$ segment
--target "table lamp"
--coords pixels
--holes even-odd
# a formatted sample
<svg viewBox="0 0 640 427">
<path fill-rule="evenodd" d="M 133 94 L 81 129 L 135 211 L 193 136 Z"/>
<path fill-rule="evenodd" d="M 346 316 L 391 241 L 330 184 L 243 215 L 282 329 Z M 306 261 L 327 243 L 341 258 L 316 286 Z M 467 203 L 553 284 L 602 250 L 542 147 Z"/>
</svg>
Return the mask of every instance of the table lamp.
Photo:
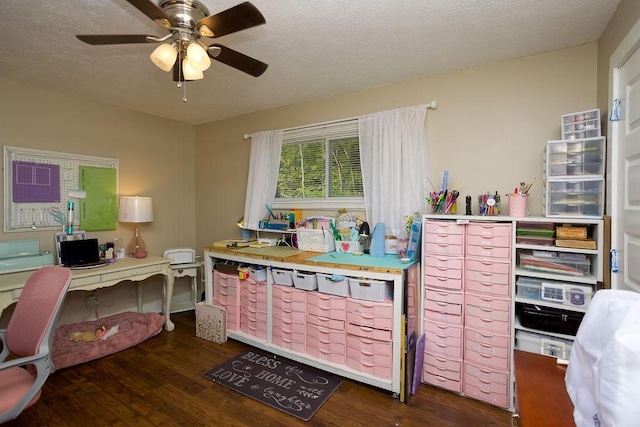
<svg viewBox="0 0 640 427">
<path fill-rule="evenodd" d="M 127 247 L 127 255 L 138 258 L 144 258 L 148 255 L 146 245 L 140 235 L 139 230 L 139 224 L 145 222 L 149 222 L 153 221 L 152 199 L 149 197 L 121 197 L 119 207 L 118 221 L 121 222 L 135 223 L 135 233 L 133 239 Z"/>
</svg>

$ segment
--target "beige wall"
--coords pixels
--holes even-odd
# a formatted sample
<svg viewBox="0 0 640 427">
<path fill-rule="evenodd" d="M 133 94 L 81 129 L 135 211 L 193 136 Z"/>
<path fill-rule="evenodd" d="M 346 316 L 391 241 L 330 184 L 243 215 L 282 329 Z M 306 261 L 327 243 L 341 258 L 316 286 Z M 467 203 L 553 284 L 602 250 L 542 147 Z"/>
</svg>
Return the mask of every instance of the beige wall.
<svg viewBox="0 0 640 427">
<path fill-rule="evenodd" d="M 0 90 L 3 98 L 0 104 L 0 133 L 2 145 L 6 145 L 68 153 L 115 158 L 119 160 L 119 190 L 122 195 L 141 195 L 153 197 L 154 222 L 141 225 L 141 232 L 151 254 L 162 255 L 165 249 L 173 247 L 195 247 L 195 191 L 194 186 L 195 130 L 194 126 L 64 95 L 21 83 L 0 78 Z M 37 231 L 25 233 L 1 233 L 0 240 L 39 239 L 41 250 L 53 250 L 53 231 Z M 97 237 L 101 243 L 121 236 L 127 244 L 133 235 L 133 227 L 121 223 L 117 230 L 88 233 L 90 237 Z M 101 316 L 120 309 L 117 304 L 122 298 L 112 297 L 112 290 L 102 290 Z M 155 286 L 145 301 L 159 300 L 159 287 Z M 130 304 L 129 291 L 125 290 L 126 309 Z"/>
<path fill-rule="evenodd" d="M 451 183 L 458 183 L 461 195 L 477 195 L 487 191 L 510 192 L 520 182 L 538 179 L 531 190 L 530 206 L 535 215 L 542 215 L 542 151 L 547 140 L 560 139 L 560 116 L 566 113 L 596 108 L 596 85 L 597 43 L 590 43 L 585 45 L 525 58 L 409 81 L 356 93 L 352 93 L 256 113 L 198 126 L 196 136 L 196 201 L 197 248 L 209 245 L 214 241 L 239 235 L 234 224 L 243 212 L 248 163 L 249 141 L 243 140 L 243 134 L 263 130 L 285 128 L 345 118 L 388 109 L 437 101 L 438 109 L 428 111 L 427 132 L 432 182 L 438 186 L 442 170 L 449 170 Z"/>
</svg>

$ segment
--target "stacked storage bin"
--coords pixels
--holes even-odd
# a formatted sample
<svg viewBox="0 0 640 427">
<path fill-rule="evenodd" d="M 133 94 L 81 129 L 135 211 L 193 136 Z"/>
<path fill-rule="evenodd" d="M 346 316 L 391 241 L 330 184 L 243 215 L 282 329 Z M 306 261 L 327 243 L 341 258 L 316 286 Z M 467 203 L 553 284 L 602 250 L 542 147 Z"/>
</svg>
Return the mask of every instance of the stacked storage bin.
<svg viewBox="0 0 640 427">
<path fill-rule="evenodd" d="M 383 301 L 373 301 L 351 298 L 347 298 L 347 345 L 346 354 L 348 367 L 380 378 L 392 379 L 393 359 L 393 302 L 387 299 Z"/>
<path fill-rule="evenodd" d="M 296 289 L 290 286 L 282 285 L 272 285 L 272 343 L 281 347 L 301 353 L 306 353 L 306 298 L 307 292 L 304 290 Z"/>
<path fill-rule="evenodd" d="M 544 197 L 543 201 L 545 216 L 577 218 L 586 216 L 600 219 L 604 213 L 604 195 L 605 191 L 604 170 L 606 149 L 605 144 L 605 138 L 601 136 L 600 117 L 600 109 L 568 114 L 561 116 L 562 140 L 547 141 L 544 157 Z"/>
<path fill-rule="evenodd" d="M 240 280 L 237 274 L 226 274 L 214 269 L 213 280 L 213 289 L 214 293 L 213 304 L 225 307 L 227 311 L 227 331 L 236 331 L 240 330 L 241 321 L 240 320 L 240 297 L 241 293 L 240 284 Z"/>
<path fill-rule="evenodd" d="M 266 340 L 267 336 L 267 318 L 266 267 L 259 270 L 249 269 L 250 279 L 241 282 L 241 304 L 240 329 L 245 333 L 260 339 Z"/>
<path fill-rule="evenodd" d="M 510 406 L 510 355 L 511 311 L 510 288 L 511 231 L 512 227 L 510 223 L 470 223 L 466 229 L 464 359 L 463 394 L 506 408 Z"/>
<path fill-rule="evenodd" d="M 462 309 L 464 305 L 463 282 L 465 238 L 465 226 L 451 221 L 427 220 L 424 225 L 424 243 L 423 266 L 425 289 L 424 310 L 425 349 L 422 378 L 425 383 L 436 385 L 457 392 L 462 392 L 463 320 Z"/>
<path fill-rule="evenodd" d="M 345 297 L 316 292 L 307 292 L 307 354 L 328 361 L 344 365 L 346 364 L 346 321 L 347 305 Z"/>
</svg>

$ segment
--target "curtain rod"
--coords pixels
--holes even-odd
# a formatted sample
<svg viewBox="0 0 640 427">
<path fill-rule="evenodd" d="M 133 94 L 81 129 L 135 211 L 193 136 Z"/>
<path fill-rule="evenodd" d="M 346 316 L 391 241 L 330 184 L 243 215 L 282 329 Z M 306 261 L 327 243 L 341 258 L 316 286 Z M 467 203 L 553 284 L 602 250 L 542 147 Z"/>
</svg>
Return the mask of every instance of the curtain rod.
<svg viewBox="0 0 640 427">
<path fill-rule="evenodd" d="M 340 123 L 340 122 L 353 120 L 359 117 L 352 117 L 350 118 L 342 119 L 338 120 L 319 123 L 312 125 L 306 125 L 284 129 L 282 131 L 289 131 L 307 127 L 312 126 L 320 126 L 324 125 Z M 437 109 L 438 104 L 437 101 L 432 101 L 426 105 L 427 109 L 433 109 L 433 110 Z M 251 138 L 251 134 L 244 134 L 243 139 L 247 140 Z"/>
</svg>

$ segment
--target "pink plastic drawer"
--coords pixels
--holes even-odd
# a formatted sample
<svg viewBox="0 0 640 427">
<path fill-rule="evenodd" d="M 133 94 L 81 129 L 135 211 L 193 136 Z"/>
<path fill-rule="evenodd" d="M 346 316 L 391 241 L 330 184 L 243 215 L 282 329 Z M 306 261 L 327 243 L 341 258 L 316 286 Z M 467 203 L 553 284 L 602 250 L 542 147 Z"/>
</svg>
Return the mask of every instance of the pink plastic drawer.
<svg viewBox="0 0 640 427">
<path fill-rule="evenodd" d="M 354 347 L 347 346 L 346 354 L 347 353 L 347 358 L 359 360 L 362 363 L 367 364 L 378 365 L 389 369 L 392 365 L 392 352 L 390 348 L 382 352 L 378 352 L 364 351 Z"/>
<path fill-rule="evenodd" d="M 425 254 L 424 258 L 423 267 L 431 267 L 440 269 L 461 270 L 463 269 L 463 259 L 460 257 L 453 257 L 430 254 Z"/>
<path fill-rule="evenodd" d="M 328 343 L 332 343 L 336 344 L 338 349 L 342 347 L 342 353 L 344 354 L 346 346 L 346 332 L 328 328 L 312 324 L 307 324 L 307 333 L 308 339 L 313 339 L 319 342 Z"/>
<path fill-rule="evenodd" d="M 383 341 L 392 341 L 392 331 L 384 329 L 377 329 L 356 324 L 351 323 L 347 323 L 347 334 L 354 335 L 360 337 Z"/>
<path fill-rule="evenodd" d="M 367 354 L 387 354 L 390 358 L 392 354 L 392 343 L 389 341 L 383 341 L 371 339 L 353 335 L 347 335 L 347 346 L 359 352 Z"/>
<path fill-rule="evenodd" d="M 467 238 L 467 246 L 476 246 L 500 248 L 509 248 L 511 245 L 511 241 L 510 237 L 492 236 L 484 236 L 469 235 Z"/>
<path fill-rule="evenodd" d="M 278 330 L 274 329 L 272 333 L 272 343 L 277 346 L 301 353 L 306 353 L 306 343 L 303 336 L 301 337 L 295 334 L 288 334 Z"/>
<path fill-rule="evenodd" d="M 283 321 L 287 322 L 306 323 L 307 319 L 306 312 L 304 311 L 294 310 L 287 308 L 278 308 L 274 306 L 272 310 L 272 317 L 277 318 Z"/>
<path fill-rule="evenodd" d="M 478 295 L 470 293 L 467 293 L 465 299 L 466 305 L 479 307 L 485 311 L 502 312 L 506 313 L 500 316 L 498 320 L 504 320 L 509 318 L 510 308 L 511 305 L 510 300 L 495 297 L 487 295 Z"/>
<path fill-rule="evenodd" d="M 425 275 L 431 276 L 440 277 L 451 279 L 462 279 L 462 269 L 452 269 L 441 266 L 436 267 L 434 266 L 424 266 L 424 271 Z"/>
<path fill-rule="evenodd" d="M 510 275 L 506 273 L 501 273 L 487 272 L 472 270 L 467 270 L 464 278 L 468 281 L 470 280 L 484 283 L 499 284 L 508 285 L 510 282 Z"/>
<path fill-rule="evenodd" d="M 460 393 L 462 390 L 462 382 L 449 379 L 442 376 L 437 375 L 427 372 L 425 369 L 423 372 L 423 382 L 443 388 L 452 391 Z"/>
<path fill-rule="evenodd" d="M 333 319 L 340 319 L 344 321 L 346 318 L 346 298 L 332 295 L 314 292 L 309 292 L 307 296 L 307 312 L 317 316 L 321 316 Z"/>
<path fill-rule="evenodd" d="M 461 326 L 435 322 L 425 321 L 424 324 L 424 331 L 434 334 L 440 337 L 453 337 L 462 340 L 462 330 Z"/>
<path fill-rule="evenodd" d="M 366 373 L 381 378 L 391 378 L 392 368 L 391 359 L 390 355 L 374 354 L 365 354 L 347 346 L 347 366 L 358 371 Z"/>
<path fill-rule="evenodd" d="M 307 340 L 306 353 L 311 356 L 326 361 L 342 365 L 346 365 L 346 354 L 344 349 L 340 352 L 330 349 L 331 345 L 329 344 L 318 344 L 316 340 Z"/>
<path fill-rule="evenodd" d="M 266 303 L 266 299 L 267 289 L 266 282 L 257 282 L 251 279 L 242 282 L 241 293 L 241 297 L 242 297 L 257 301 L 262 301 Z"/>
<path fill-rule="evenodd" d="M 507 393 L 509 383 L 509 373 L 505 371 L 496 370 L 471 363 L 465 361 L 464 366 L 464 374 L 465 382 L 469 383 L 479 388 L 486 390 L 490 390 L 497 393 Z"/>
<path fill-rule="evenodd" d="M 482 354 L 483 356 L 487 356 L 499 358 L 503 359 L 508 360 L 509 354 L 509 347 L 496 346 L 489 344 L 484 344 L 470 339 L 466 339 L 464 343 L 465 350 L 473 351 Z"/>
<path fill-rule="evenodd" d="M 511 247 L 495 247 L 489 246 L 471 245 L 467 245 L 466 251 L 468 256 L 484 257 L 504 259 L 509 259 L 511 255 Z"/>
<path fill-rule="evenodd" d="M 509 407 L 508 397 L 508 393 L 496 393 L 489 390 L 485 390 L 478 387 L 469 383 L 464 383 L 463 387 L 463 391 L 466 396 L 472 397 L 476 399 L 484 401 L 495 406 L 506 408 Z"/>
<path fill-rule="evenodd" d="M 425 300 L 425 304 L 424 307 L 425 311 L 429 311 L 449 314 L 452 315 L 462 315 L 462 304 L 449 303 L 429 300 Z"/>
<path fill-rule="evenodd" d="M 451 314 L 428 310 L 424 310 L 424 314 L 425 322 L 430 321 L 450 324 L 453 325 L 462 325 L 463 316 L 461 315 Z"/>
<path fill-rule="evenodd" d="M 430 287 L 434 287 L 446 289 L 457 290 L 462 290 L 463 280 L 461 279 L 453 279 L 444 277 L 425 275 L 425 286 Z"/>
<path fill-rule="evenodd" d="M 501 357 L 500 355 L 490 354 L 486 352 L 482 352 L 465 346 L 464 351 L 464 355 L 465 361 L 477 363 L 485 366 L 499 370 L 505 371 L 509 369 L 509 361 L 508 357 Z"/>
<path fill-rule="evenodd" d="M 273 286 L 272 303 L 274 310 L 282 308 L 300 312 L 306 312 L 306 291 L 293 288 L 294 287 Z"/>
<path fill-rule="evenodd" d="M 501 305 L 507 304 L 506 305 L 505 309 L 495 308 L 488 308 L 481 306 L 476 305 L 472 305 L 469 301 L 472 295 L 468 294 L 467 297 L 467 302 L 465 311 L 467 316 L 478 317 L 483 319 L 487 319 L 500 321 L 509 323 L 510 317 L 509 302 L 505 300 L 501 301 Z M 498 305 L 497 303 L 493 305 Z"/>
<path fill-rule="evenodd" d="M 497 237 L 504 237 L 511 238 L 511 224 L 480 223 L 471 223 L 467 225 L 467 235 L 470 236 Z"/>
<path fill-rule="evenodd" d="M 393 330 L 393 320 L 390 318 L 381 318 L 373 317 L 368 314 L 363 314 L 359 315 L 355 313 L 349 312 L 347 316 L 347 322 L 349 323 L 371 328 L 387 330 Z"/>
<path fill-rule="evenodd" d="M 267 320 L 267 316 L 266 311 L 260 310 L 256 310 L 250 307 L 247 307 L 241 306 L 241 315 L 245 315 L 252 319 L 254 319 L 260 322 L 264 322 L 266 324 Z"/>
<path fill-rule="evenodd" d="M 247 316 L 246 314 L 242 313 L 240 319 L 240 330 L 245 333 L 260 339 L 266 339 L 267 335 L 266 326 L 266 322 L 262 321 L 258 321 Z"/>
<path fill-rule="evenodd" d="M 256 301 L 252 301 L 251 299 L 247 298 L 242 298 L 241 300 L 241 304 L 240 304 L 243 310 L 254 311 L 259 311 L 266 312 L 266 302 Z"/>
<path fill-rule="evenodd" d="M 469 271 L 476 271 L 486 273 L 500 274 L 504 274 L 508 275 L 510 272 L 510 263 L 498 260 L 489 260 L 467 259 L 465 264 L 467 273 Z"/>
<path fill-rule="evenodd" d="M 464 245 L 460 244 L 437 243 L 429 242 L 425 242 L 424 248 L 426 253 L 442 255 L 462 256 L 463 254 Z"/>
<path fill-rule="evenodd" d="M 444 232 L 446 233 L 427 233 L 425 236 L 425 243 L 429 244 L 444 245 L 463 245 L 464 239 L 462 234 L 451 234 Z"/>
<path fill-rule="evenodd" d="M 510 296 L 510 285 L 506 284 L 498 284 L 488 283 L 479 281 L 469 280 L 468 277 L 465 281 L 465 289 L 468 291 L 499 296 Z"/>
<path fill-rule="evenodd" d="M 393 304 L 388 302 L 378 302 L 359 300 L 348 298 L 347 301 L 347 311 L 356 315 L 361 315 L 367 318 L 383 318 L 391 320 L 393 317 Z"/>
<path fill-rule="evenodd" d="M 462 339 L 454 337 L 440 337 L 432 332 L 425 332 L 425 352 L 441 355 L 454 358 L 458 358 L 462 357 Z"/>
<path fill-rule="evenodd" d="M 424 227 L 425 235 L 433 233 L 438 234 L 452 234 L 463 235 L 465 229 L 463 224 L 459 224 L 453 221 L 447 221 L 427 220 Z"/>
<path fill-rule="evenodd" d="M 463 294 L 460 292 L 455 292 L 439 289 L 425 288 L 425 299 L 440 302 L 452 303 L 457 304 L 463 304 L 464 300 Z"/>
<path fill-rule="evenodd" d="M 339 319 L 331 319 L 326 317 L 314 315 L 315 314 L 307 313 L 307 323 L 310 324 L 322 327 L 336 330 L 345 332 L 345 324 L 346 324 L 345 320 Z"/>
<path fill-rule="evenodd" d="M 423 365 L 424 371 L 430 374 L 440 376 L 453 381 L 461 381 L 462 377 L 462 372 L 461 368 L 462 362 L 459 360 L 452 359 L 432 354 L 425 352 Z"/>
<path fill-rule="evenodd" d="M 505 321 L 501 320 L 496 320 L 486 317 L 482 317 L 485 313 L 476 308 L 475 310 L 467 310 L 465 320 L 465 325 L 472 328 L 484 330 L 501 334 L 508 334 L 510 330 L 510 324 L 509 320 Z"/>
<path fill-rule="evenodd" d="M 505 348 L 509 349 L 511 340 L 509 335 L 503 335 L 481 330 L 477 330 L 472 328 L 467 327 L 465 330 L 465 339 L 474 341 L 484 345 L 486 345 Z"/>
</svg>

